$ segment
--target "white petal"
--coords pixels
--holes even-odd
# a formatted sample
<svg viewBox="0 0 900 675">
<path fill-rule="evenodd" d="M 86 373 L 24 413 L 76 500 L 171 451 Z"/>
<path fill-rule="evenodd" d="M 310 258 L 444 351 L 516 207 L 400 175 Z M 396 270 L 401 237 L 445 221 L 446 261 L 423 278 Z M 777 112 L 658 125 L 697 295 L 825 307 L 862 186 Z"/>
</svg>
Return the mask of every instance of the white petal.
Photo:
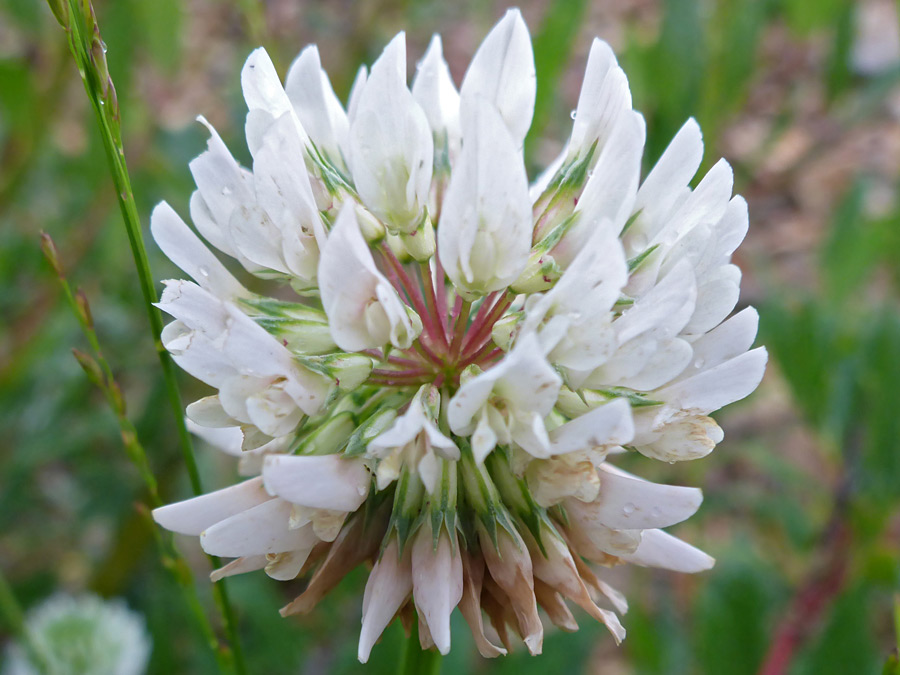
<svg viewBox="0 0 900 675">
<path fill-rule="evenodd" d="M 661 226 L 676 200 L 683 194 L 700 165 L 703 154 L 702 134 L 696 121 L 692 118 L 688 120 L 676 135 L 641 185 L 633 211 L 642 213 L 632 229 L 644 237 L 645 245 Z"/>
<path fill-rule="evenodd" d="M 662 485 L 625 475 L 606 464 L 600 466 L 601 485 L 598 498 L 588 506 L 602 524 L 615 529 L 642 529 L 666 527 L 687 519 L 697 511 L 702 501 L 702 492 L 696 488 Z"/>
<path fill-rule="evenodd" d="M 618 556 L 628 562 L 644 566 L 661 568 L 683 573 L 695 573 L 711 569 L 715 562 L 712 557 L 700 550 L 660 530 L 644 530 L 640 545 L 634 553 Z"/>
<path fill-rule="evenodd" d="M 226 306 L 229 322 L 222 344 L 224 352 L 242 374 L 255 377 L 268 377 L 285 378 L 279 385 L 291 397 L 299 408 L 309 415 L 319 412 L 331 387 L 331 383 L 324 375 L 308 370 L 296 362 L 291 352 L 274 337 L 249 317 L 232 306 Z"/>
<path fill-rule="evenodd" d="M 218 396 L 210 396 L 198 400 L 188 405 L 186 411 L 187 417 L 198 425 L 205 428 L 210 427 L 216 428 L 237 426 L 237 422 L 230 417 L 223 409 Z"/>
<path fill-rule="evenodd" d="M 746 235 L 749 223 L 747 203 L 743 197 L 736 195 L 730 201 L 722 218 L 714 228 L 717 238 L 715 256 L 724 258 L 731 255 L 741 243 Z"/>
<path fill-rule="evenodd" d="M 405 34 L 400 33 L 389 44 L 374 65 L 361 94 L 350 129 L 351 167 L 356 188 L 365 205 L 394 231 L 413 233 L 421 223 L 429 194 L 433 165 L 433 140 L 426 116 L 406 86 Z"/>
<path fill-rule="evenodd" d="M 309 547 L 293 551 L 278 554 L 274 560 L 269 561 L 265 568 L 266 575 L 273 579 L 283 581 L 289 581 L 295 579 L 300 573 L 307 560 L 312 549 L 315 544 L 311 544 Z"/>
<path fill-rule="evenodd" d="M 536 77 L 533 52 L 528 30 L 518 9 L 510 9 L 485 38 L 475 55 L 467 71 L 460 90 L 460 106 L 463 119 L 472 113 L 478 99 L 485 98 L 497 108 L 514 141 L 515 148 L 521 148 L 532 121 L 536 90 Z"/>
<path fill-rule="evenodd" d="M 290 67 L 286 79 L 285 90 L 304 128 L 318 148 L 335 162 L 343 163 L 341 149 L 346 143 L 349 127 L 347 116 L 335 94 L 328 78 L 321 66 L 319 53 L 316 45 L 310 45 L 304 49 Z"/>
<path fill-rule="evenodd" d="M 712 225 L 718 222 L 724 214 L 731 198 L 733 183 L 733 172 L 726 160 L 722 159 L 707 173 L 697 186 L 683 202 L 665 225 L 656 235 L 655 241 L 673 242 L 698 225 Z"/>
<path fill-rule="evenodd" d="M 426 419 L 422 404 L 418 399 L 414 399 L 406 412 L 398 417 L 389 428 L 371 441 L 367 447 L 368 451 L 377 456 L 382 456 L 392 449 L 401 448 L 414 440 L 425 429 Z"/>
<path fill-rule="evenodd" d="M 630 404 L 624 399 L 616 399 L 606 404 L 597 407 L 589 412 L 550 431 L 551 452 L 555 455 L 601 447 L 608 445 L 621 445 L 629 443 L 632 439 L 634 431 Z"/>
<path fill-rule="evenodd" d="M 262 144 L 254 156 L 254 185 L 259 203 L 285 237 L 292 230 L 300 229 L 308 234 L 312 234 L 320 218 L 304 160 L 304 150 L 300 136 L 296 132 L 296 126 L 288 115 L 284 115 L 273 123 L 261 139 Z"/>
<path fill-rule="evenodd" d="M 271 59 L 265 49 L 261 47 L 253 51 L 249 56 L 242 69 L 241 80 L 245 100 L 250 110 L 260 109 L 264 110 L 276 118 L 292 110 L 289 98 L 285 92 Z"/>
<path fill-rule="evenodd" d="M 736 265 L 723 265 L 709 275 L 698 285 L 696 309 L 690 320 L 683 330 L 685 334 L 693 335 L 702 334 L 710 330 L 723 321 L 734 308 L 739 298 L 740 290 L 741 271 Z"/>
<path fill-rule="evenodd" d="M 374 644 L 406 600 L 412 590 L 412 578 L 410 564 L 410 548 L 406 549 L 402 558 L 399 557 L 396 538 L 394 538 L 385 549 L 369 576 L 364 593 L 362 626 L 358 650 L 359 662 L 366 663 Z"/>
<path fill-rule="evenodd" d="M 214 387 L 218 388 L 227 379 L 238 373 L 225 358 L 221 351 L 205 336 L 191 329 L 181 321 L 174 321 L 164 327 L 160 340 L 178 366 L 194 377 Z"/>
<path fill-rule="evenodd" d="M 476 416 L 484 406 L 492 392 L 505 399 L 515 416 L 524 416 L 535 412 L 546 417 L 554 405 L 561 383 L 560 377 L 544 357 L 536 337 L 532 333 L 521 337 L 511 351 L 494 367 L 463 384 L 451 400 L 448 409 L 448 423 L 455 434 L 468 435 L 474 429 Z"/>
<path fill-rule="evenodd" d="M 200 189 L 193 191 L 189 205 L 190 217 L 196 229 L 209 244 L 230 256 L 240 259 L 240 255 L 235 249 L 227 229 L 228 219 L 223 220 L 224 227 L 215 218 Z M 203 153 L 201 157 L 208 156 L 209 153 Z M 231 205 L 227 209 L 230 215 Z"/>
<path fill-rule="evenodd" d="M 636 441 L 634 445 L 641 454 L 662 461 L 672 462 L 692 460 L 708 455 L 724 437 L 723 431 L 712 418 L 704 416 L 692 416 L 665 425 L 651 434 L 649 439 L 639 443 Z"/>
<path fill-rule="evenodd" d="M 441 530 L 436 549 L 433 545 L 432 533 L 430 527 L 422 527 L 412 544 L 411 560 L 412 564 L 413 593 L 416 607 L 427 625 L 433 641 L 441 654 L 448 654 L 450 647 L 450 615 L 462 598 L 463 586 L 463 576 L 462 563 L 458 547 L 455 551 L 445 530 Z"/>
<path fill-rule="evenodd" d="M 706 414 L 746 397 L 755 390 L 762 378 L 767 360 L 767 350 L 761 347 L 745 353 L 703 372 L 659 390 L 655 395 L 672 407 L 701 414 Z"/>
<path fill-rule="evenodd" d="M 669 383 L 685 370 L 692 360 L 693 352 L 691 345 L 683 339 L 675 339 L 656 342 L 656 347 L 640 372 L 632 376 L 623 378 L 610 384 L 621 386 L 640 391 L 647 391 L 655 389 Z"/>
<path fill-rule="evenodd" d="M 333 339 L 340 348 L 349 351 L 381 347 L 390 341 L 400 349 L 408 348 L 421 329 L 421 322 L 414 324 L 410 317 L 411 312 L 402 302 L 387 280 L 377 269 L 369 249 L 360 231 L 353 205 L 348 203 L 342 209 L 321 253 L 318 274 L 322 303 L 327 314 Z M 374 313 L 380 314 L 381 322 L 375 323 L 369 320 Z"/>
<path fill-rule="evenodd" d="M 154 208 L 151 217 L 151 232 L 160 249 L 176 264 L 206 290 L 223 299 L 249 297 L 250 293 L 236 280 L 166 202 L 162 202 Z"/>
<path fill-rule="evenodd" d="M 623 313 L 621 317 L 614 323 L 620 344 L 624 344 L 636 337 L 651 331 L 654 338 L 670 339 L 678 334 L 693 314 L 696 301 L 696 284 L 690 264 L 686 261 L 682 261 L 663 279 L 651 290 Z"/>
<path fill-rule="evenodd" d="M 242 453 L 241 447 L 242 443 L 242 434 L 238 426 L 231 426 L 216 428 L 210 428 L 198 424 L 188 417 L 186 424 L 188 430 L 208 444 L 227 455 L 234 457 L 240 457 Z"/>
<path fill-rule="evenodd" d="M 289 502 L 303 506 L 347 512 L 356 511 L 364 501 L 369 492 L 371 475 L 360 460 L 346 459 L 340 455 L 304 456 L 270 455 L 265 458 L 263 469 L 263 479 L 269 492 Z"/>
<path fill-rule="evenodd" d="M 758 312 L 753 308 L 749 306 L 692 343 L 694 358 L 693 362 L 682 374 L 678 379 L 685 379 L 698 373 L 716 366 L 749 350 L 755 339 L 758 329 L 759 318 Z"/>
<path fill-rule="evenodd" d="M 482 464 L 487 456 L 496 446 L 498 440 L 497 435 L 490 425 L 487 411 L 484 410 L 472 435 L 472 450 L 476 463 Z"/>
<path fill-rule="evenodd" d="M 234 557 L 272 553 L 273 554 L 308 548 L 316 543 L 317 539 L 310 524 L 293 530 L 289 526 L 291 503 L 275 498 L 236 514 L 211 526 L 200 534 L 200 543 L 206 553 L 217 556 Z"/>
<path fill-rule="evenodd" d="M 613 222 L 616 235 L 620 233 L 633 209 L 636 199 L 646 132 L 644 118 L 639 114 L 628 110 L 620 118 L 611 137 L 602 149 L 580 197 L 576 210 L 582 214 L 583 229 L 605 218 Z"/>
<path fill-rule="evenodd" d="M 266 566 L 268 560 L 265 555 L 254 555 L 238 558 L 221 567 L 214 570 L 210 573 L 210 581 L 215 582 L 228 577 L 262 569 Z"/>
<path fill-rule="evenodd" d="M 348 118 L 351 123 L 354 119 L 359 105 L 359 100 L 368 78 L 368 70 L 365 65 L 361 65 L 358 70 L 349 94 L 347 108 Z"/>
<path fill-rule="evenodd" d="M 262 480 L 258 478 L 250 480 L 210 493 L 154 509 L 152 513 L 155 521 L 164 528 L 177 533 L 192 535 L 199 535 L 207 528 L 234 515 L 261 504 L 271 499 L 263 487 Z"/>
<path fill-rule="evenodd" d="M 242 205 L 233 210 L 229 222 L 229 231 L 235 246 L 248 260 L 261 268 L 289 275 L 292 271 L 287 267 L 283 258 L 283 252 L 281 232 L 258 204 Z"/>
<path fill-rule="evenodd" d="M 417 66 L 417 72 L 412 84 L 412 95 L 424 111 L 435 138 L 435 146 L 440 146 L 446 144 L 451 154 L 455 155 L 458 150 L 460 141 L 459 96 L 442 53 L 442 43 L 439 35 L 434 35 L 425 54 Z"/>
<path fill-rule="evenodd" d="M 198 121 L 206 127 L 210 134 L 207 144 L 207 150 L 190 162 L 189 167 L 198 189 L 199 197 L 195 208 L 192 204 L 192 218 L 196 214 L 198 218 L 195 224 L 206 237 L 209 232 L 209 241 L 215 246 L 230 255 L 236 255 L 228 227 L 232 211 L 240 205 L 253 204 L 254 198 L 250 182 L 251 174 L 238 164 L 212 125 L 204 117 L 198 117 Z"/>
<path fill-rule="evenodd" d="M 581 91 L 577 105 L 570 144 L 570 151 L 576 151 L 580 154 L 587 152 L 594 142 L 598 142 L 598 150 L 602 149 L 613 134 L 613 130 L 623 113 L 631 109 L 632 102 L 626 76 L 618 66 L 614 55 L 608 44 L 595 37 L 591 48 Z"/>
<path fill-rule="evenodd" d="M 251 422 L 262 432 L 271 437 L 285 436 L 293 431 L 304 417 L 303 411 L 297 407 L 296 403 L 280 383 L 275 383 L 247 398 L 246 404 L 247 412 Z"/>
<path fill-rule="evenodd" d="M 505 288 L 515 280 L 526 266 L 531 246 L 532 219 L 525 168 L 521 157 L 496 110 L 483 98 L 472 104 L 472 125 L 464 127 L 463 147 L 453 171 L 444 199 L 437 236 L 440 259 L 448 276 L 457 288 L 468 294 L 484 294 Z"/>
</svg>

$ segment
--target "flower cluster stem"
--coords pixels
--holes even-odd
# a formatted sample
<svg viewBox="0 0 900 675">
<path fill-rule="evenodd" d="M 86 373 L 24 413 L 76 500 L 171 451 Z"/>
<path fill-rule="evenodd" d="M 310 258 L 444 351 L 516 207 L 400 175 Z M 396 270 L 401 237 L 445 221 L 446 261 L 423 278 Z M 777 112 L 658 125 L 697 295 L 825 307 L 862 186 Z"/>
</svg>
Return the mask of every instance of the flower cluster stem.
<svg viewBox="0 0 900 675">
<path fill-rule="evenodd" d="M 49 0 L 50 8 L 66 32 L 70 50 L 76 63 L 88 97 L 95 114 L 132 253 L 152 336 L 163 374 L 168 397 L 176 423 L 177 434 L 193 492 L 196 496 L 203 493 L 201 481 L 189 434 L 186 427 L 174 363 L 160 341 L 163 326 L 161 315 L 154 305 L 156 292 L 142 233 L 141 223 L 129 176 L 121 133 L 120 117 L 116 92 L 106 61 L 106 47 L 102 40 L 95 14 L 89 0 Z M 214 593 L 230 644 L 230 659 L 237 674 L 246 672 L 234 617 L 225 586 L 216 585 Z"/>
<path fill-rule="evenodd" d="M 441 669 L 442 657 L 436 649 L 422 650 L 420 646 L 418 631 L 418 620 L 413 620 L 410 636 L 405 641 L 398 675 L 440 675 Z"/>
<path fill-rule="evenodd" d="M 126 402 L 110 366 L 103 353 L 93 322 L 91 310 L 86 296 L 80 291 L 73 292 L 66 278 L 55 246 L 48 234 L 42 234 L 42 249 L 48 261 L 54 269 L 66 299 L 78 321 L 91 349 L 91 354 L 73 350 L 76 358 L 93 384 L 102 391 L 117 420 L 121 437 L 126 453 L 138 471 L 148 495 L 148 500 L 153 507 L 162 506 L 156 479 L 150 467 L 146 452 L 138 437 L 137 431 L 127 414 Z M 231 648 L 222 648 L 201 602 L 189 565 L 178 550 L 170 533 L 163 535 L 153 522 L 148 509 L 141 503 L 138 512 L 146 519 L 149 531 L 153 533 L 161 554 L 163 566 L 172 573 L 182 592 L 183 597 L 200 630 L 214 654 L 221 671 L 233 670 L 244 674 L 241 652 Z M 215 588 L 218 606 L 227 626 L 237 626 L 224 586 Z M 214 566 L 218 566 L 217 559 L 210 557 Z"/>
</svg>

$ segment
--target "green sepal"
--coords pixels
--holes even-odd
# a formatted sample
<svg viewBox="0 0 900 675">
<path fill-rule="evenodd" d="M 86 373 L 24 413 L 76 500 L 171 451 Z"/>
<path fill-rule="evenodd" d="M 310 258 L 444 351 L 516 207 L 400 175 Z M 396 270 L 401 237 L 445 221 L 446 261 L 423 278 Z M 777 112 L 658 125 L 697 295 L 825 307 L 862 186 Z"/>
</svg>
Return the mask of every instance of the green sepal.
<svg viewBox="0 0 900 675">
<path fill-rule="evenodd" d="M 494 343 L 504 351 L 508 351 L 511 345 L 520 323 L 525 317 L 525 311 L 517 311 L 506 314 L 494 324 L 491 330 L 491 337 Z"/>
<path fill-rule="evenodd" d="M 597 149 L 598 141 L 594 141 L 584 155 L 575 157 L 561 166 L 535 204 L 536 209 L 541 209 L 541 215 L 558 202 L 566 192 L 580 191 L 581 187 L 586 183 L 590 169 L 593 163 L 593 158 Z"/>
<path fill-rule="evenodd" d="M 569 521 L 566 508 L 560 503 L 553 506 L 548 509 L 548 516 L 561 523 L 565 527 L 569 527 Z"/>
<path fill-rule="evenodd" d="M 281 341 L 283 345 L 296 354 L 311 355 L 320 355 L 335 351 L 336 346 L 332 338 L 329 326 L 320 322 L 276 317 L 262 317 L 255 319 L 257 323 Z"/>
<path fill-rule="evenodd" d="M 494 545 L 498 547 L 497 530 L 498 525 L 504 529 L 512 535 L 515 531 L 508 511 L 502 500 L 501 496 L 486 467 L 476 463 L 469 444 L 464 438 L 454 438 L 461 452 L 461 458 L 459 465 L 462 493 L 466 502 L 483 525 L 488 533 Z"/>
<path fill-rule="evenodd" d="M 659 244 L 655 244 L 646 249 L 641 253 L 628 261 L 628 270 L 629 274 L 635 270 L 654 252 L 659 248 Z"/>
<path fill-rule="evenodd" d="M 322 310 L 299 303 L 281 300 L 269 297 L 255 295 L 247 298 L 239 298 L 237 302 L 246 312 L 250 316 L 254 318 L 261 317 L 283 318 L 313 321 L 318 321 L 327 325 L 328 321 L 327 316 Z"/>
<path fill-rule="evenodd" d="M 351 435 L 358 425 L 354 415 L 349 411 L 342 411 L 328 418 L 304 438 L 297 446 L 295 452 L 302 455 L 325 455 L 340 452 L 346 445 Z"/>
<path fill-rule="evenodd" d="M 389 542 L 392 530 L 396 530 L 398 541 L 398 554 L 402 554 L 405 546 L 422 522 L 420 516 L 423 504 L 424 486 L 419 478 L 417 473 L 405 467 L 396 483 L 392 512 L 382 544 L 381 555 Z"/>
<path fill-rule="evenodd" d="M 562 275 L 563 271 L 550 252 L 574 226 L 579 220 L 581 215 L 578 211 L 566 216 L 535 244 L 530 254 L 525 268 L 518 278 L 510 287 L 516 292 L 529 294 L 543 291 L 549 289 Z"/>
<path fill-rule="evenodd" d="M 408 254 L 418 262 L 427 262 L 434 255 L 436 246 L 435 231 L 431 220 L 426 210 L 423 215 L 423 220 L 412 233 L 399 232 L 398 236 Z"/>
<path fill-rule="evenodd" d="M 358 426 L 351 436 L 344 452 L 347 457 L 357 457 L 365 454 L 369 443 L 382 433 L 387 430 L 397 417 L 397 410 L 389 408 L 378 409 L 374 414 Z"/>
<path fill-rule="evenodd" d="M 627 232 L 640 216 L 644 209 L 640 209 L 632 214 L 628 219 L 623 227 L 622 231 L 619 233 L 620 239 Z"/>
<path fill-rule="evenodd" d="M 665 402 L 648 398 L 645 393 L 621 387 L 614 387 L 610 388 L 594 390 L 598 393 L 610 399 L 617 398 L 625 398 L 633 408 L 648 407 L 661 405 Z"/>
<path fill-rule="evenodd" d="M 491 475 L 502 496 L 504 501 L 512 510 L 514 517 L 523 524 L 533 536 L 542 553 L 546 556 L 546 552 L 541 536 L 542 526 L 553 527 L 545 509 L 535 502 L 525 480 L 514 475 L 509 463 L 508 450 L 504 448 L 497 448 L 487 458 L 488 467 Z"/>
<path fill-rule="evenodd" d="M 321 374 L 334 381 L 338 389 L 342 391 L 353 391 L 365 382 L 374 366 L 374 362 L 372 358 L 363 354 L 355 353 L 336 352 L 331 354 L 311 356 L 294 355 L 295 360 L 308 369 Z"/>
<path fill-rule="evenodd" d="M 571 419 L 581 416 L 596 407 L 616 398 L 625 398 L 633 408 L 638 408 L 662 405 L 663 402 L 648 398 L 645 393 L 621 387 L 613 387 L 602 389 L 587 389 L 583 388 L 574 390 L 564 385 L 560 390 L 555 406 L 562 414 Z"/>
<path fill-rule="evenodd" d="M 333 196 L 339 195 L 343 192 L 347 192 L 359 202 L 359 198 L 349 176 L 333 163 L 329 157 L 319 149 L 315 143 L 310 139 L 307 151 L 307 156 L 316 168 L 327 191 Z"/>
<path fill-rule="evenodd" d="M 438 493 L 434 495 L 429 495 L 426 501 L 426 507 L 422 512 L 421 519 L 428 518 L 431 526 L 433 550 L 437 550 L 442 525 L 446 527 L 454 554 L 456 549 L 456 533 L 459 523 L 456 506 L 457 498 L 457 461 L 442 460 L 442 475 Z"/>
</svg>

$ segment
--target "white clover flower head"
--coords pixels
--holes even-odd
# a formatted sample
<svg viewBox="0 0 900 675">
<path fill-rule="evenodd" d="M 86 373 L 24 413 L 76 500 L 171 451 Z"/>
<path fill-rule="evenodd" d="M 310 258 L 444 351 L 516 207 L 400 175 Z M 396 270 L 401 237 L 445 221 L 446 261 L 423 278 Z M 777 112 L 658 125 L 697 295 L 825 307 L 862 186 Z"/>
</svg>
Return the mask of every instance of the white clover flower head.
<svg viewBox="0 0 900 675">
<path fill-rule="evenodd" d="M 143 618 L 119 600 L 105 600 L 93 595 L 72 596 L 61 594 L 50 598 L 27 614 L 25 627 L 31 643 L 28 647 L 18 644 L 11 646 L 3 671 L 4 675 L 36 675 L 47 672 L 62 675 L 140 675 L 145 672 L 150 656 L 151 642 Z"/>
<path fill-rule="evenodd" d="M 751 307 L 729 317 L 738 299 L 740 272 L 729 260 L 747 230 L 747 203 L 732 193 L 732 170 L 721 161 L 692 189 L 703 151 L 699 127 L 689 119 L 652 170 L 641 180 L 645 122 L 632 108 L 627 80 L 608 45 L 597 39 L 592 46 L 571 137 L 560 157 L 534 184 L 528 184 L 521 150 L 534 110 L 535 70 L 529 33 L 518 10 L 510 10 L 484 40 L 457 91 L 435 37 L 407 86 L 404 35 L 396 36 L 370 70 L 361 69 L 345 112 L 333 93 L 314 46 L 302 51 L 282 86 L 264 50 L 253 51 L 242 74 L 252 168 L 240 167 L 213 131 L 208 150 L 190 164 L 198 186 L 189 210 L 206 242 L 238 261 L 248 273 L 285 288 L 266 296 L 248 291 L 166 203 L 154 210 L 151 229 L 162 250 L 194 280 L 168 282 L 159 306 L 175 318 L 161 338 L 179 366 L 217 390 L 186 409 L 193 431 L 236 458 L 247 481 L 154 511 L 157 522 L 174 531 L 198 536 L 207 553 L 234 559 L 211 575 L 214 580 L 260 568 L 277 580 L 309 575 L 307 589 L 281 612 L 308 613 L 343 576 L 362 563 L 373 563 L 363 600 L 359 657 L 362 662 L 393 617 L 418 615 L 421 646 L 450 649 L 450 613 L 459 606 L 484 657 L 504 654 L 521 640 L 531 653 L 540 653 L 544 629 L 537 607 L 566 631 L 577 627 L 567 600 L 606 625 L 618 643 L 626 600 L 602 579 L 602 568 L 627 563 L 695 573 L 712 567 L 712 558 L 662 530 L 691 516 L 702 502 L 699 489 L 649 483 L 614 468 L 614 457 L 627 451 L 670 463 L 706 456 L 723 437 L 710 413 L 753 392 L 763 375 L 767 352 L 752 348 L 759 318 Z"/>
</svg>

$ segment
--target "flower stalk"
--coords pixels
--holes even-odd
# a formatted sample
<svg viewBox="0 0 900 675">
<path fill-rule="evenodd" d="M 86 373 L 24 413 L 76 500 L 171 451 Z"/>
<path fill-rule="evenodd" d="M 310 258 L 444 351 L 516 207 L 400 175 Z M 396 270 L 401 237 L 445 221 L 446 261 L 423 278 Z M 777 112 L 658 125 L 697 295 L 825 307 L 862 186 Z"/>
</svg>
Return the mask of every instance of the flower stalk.
<svg viewBox="0 0 900 675">
<path fill-rule="evenodd" d="M 404 639 L 399 671 L 398 675 L 441 675 L 442 656 L 435 648 L 421 649 L 419 638 L 418 621 L 414 618 L 411 622 L 412 626 L 409 637 Z"/>
<path fill-rule="evenodd" d="M 66 277 L 54 242 L 48 234 L 41 233 L 41 246 L 46 258 L 53 268 L 70 308 L 78 320 L 83 333 L 90 346 L 92 355 L 73 348 L 73 354 L 93 384 L 101 390 L 116 418 L 123 445 L 129 458 L 137 469 L 147 491 L 150 505 L 155 508 L 163 504 L 159 494 L 157 481 L 153 473 L 145 450 L 138 437 L 137 431 L 127 414 L 126 403 L 120 387 L 114 377 L 111 366 L 103 353 L 96 331 L 87 297 L 80 289 L 73 291 Z M 187 562 L 177 548 L 171 534 L 164 536 L 152 523 L 148 529 L 153 533 L 160 552 L 163 566 L 171 572 L 194 619 L 215 656 L 220 668 L 227 671 L 245 672 L 238 669 L 235 653 L 231 648 L 221 645 L 203 607 L 194 579 Z M 216 593 L 220 608 L 227 609 L 233 624 L 234 618 L 224 585 Z M 149 510 L 142 504 L 138 506 L 141 516 L 150 520 Z M 10 608 L 11 593 L 1 599 Z M 217 559 L 209 557 L 214 567 L 219 564 Z M 4 592 L 0 586 L 0 596 Z"/>
<path fill-rule="evenodd" d="M 117 95 L 106 61 L 106 49 L 93 8 L 89 0 L 49 0 L 50 8 L 66 33 L 69 46 L 95 115 L 132 253 L 151 332 L 163 374 L 167 395 L 175 420 L 179 443 L 194 494 L 201 494 L 203 489 L 186 424 L 173 360 L 159 340 L 163 325 L 160 313 L 155 307 L 156 292 L 142 233 L 140 219 L 135 201 L 125 157 Z M 123 427 L 123 440 L 152 495 L 158 500 L 155 480 L 137 440 L 137 436 L 124 414 L 124 406 L 108 365 L 100 366 L 106 374 L 108 397 Z M 246 672 L 234 614 L 225 585 L 220 585 L 214 594 L 230 643 L 230 650 L 216 650 L 217 658 L 223 657 L 238 674 Z M 100 355 L 95 333 L 91 347 Z M 211 558 L 213 566 L 219 565 L 215 558 Z M 219 644 L 212 634 L 211 643 Z M 86 336 L 94 333 L 85 329 Z M 76 304 L 76 315 L 80 315 Z"/>
</svg>

